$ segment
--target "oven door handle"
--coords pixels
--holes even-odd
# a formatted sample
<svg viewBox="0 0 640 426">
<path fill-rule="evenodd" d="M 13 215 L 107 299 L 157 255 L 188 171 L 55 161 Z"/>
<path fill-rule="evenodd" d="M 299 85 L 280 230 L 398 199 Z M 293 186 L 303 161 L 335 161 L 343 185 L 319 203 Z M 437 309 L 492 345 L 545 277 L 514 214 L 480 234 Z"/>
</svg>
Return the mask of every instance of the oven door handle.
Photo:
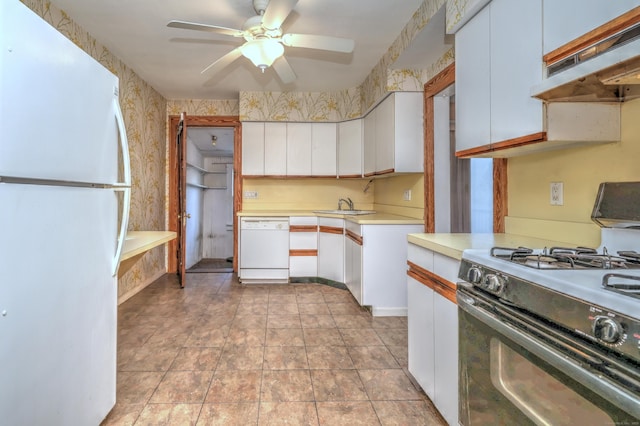
<svg viewBox="0 0 640 426">
<path fill-rule="evenodd" d="M 599 376 L 592 373 L 579 364 L 553 348 L 543 341 L 524 333 L 507 323 L 503 321 L 493 314 L 475 305 L 475 300 L 471 297 L 458 291 L 457 300 L 459 308 L 463 310 L 485 324 L 524 348 L 552 366 L 596 393 L 626 412 L 640 419 L 640 404 L 638 404 L 637 397 L 625 391 Z"/>
</svg>

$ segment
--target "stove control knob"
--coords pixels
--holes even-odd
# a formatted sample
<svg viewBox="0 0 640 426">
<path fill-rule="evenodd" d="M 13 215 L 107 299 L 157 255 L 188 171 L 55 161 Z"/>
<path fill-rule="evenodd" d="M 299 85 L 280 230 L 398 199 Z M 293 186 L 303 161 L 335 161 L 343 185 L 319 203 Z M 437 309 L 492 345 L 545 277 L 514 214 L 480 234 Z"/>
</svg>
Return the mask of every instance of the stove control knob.
<svg viewBox="0 0 640 426">
<path fill-rule="evenodd" d="M 611 318 L 604 316 L 597 316 L 594 321 L 592 329 L 594 336 L 604 342 L 613 344 L 619 341 L 623 333 L 622 327 L 616 321 Z"/>
<path fill-rule="evenodd" d="M 492 292 L 497 293 L 501 292 L 504 286 L 503 279 L 498 276 L 499 275 L 492 274 L 488 274 L 485 278 L 485 286 L 487 290 Z"/>
<path fill-rule="evenodd" d="M 482 278 L 482 272 L 479 268 L 474 266 L 474 267 L 469 268 L 468 272 L 467 273 L 467 281 L 473 284 L 478 284 L 481 282 Z"/>
</svg>

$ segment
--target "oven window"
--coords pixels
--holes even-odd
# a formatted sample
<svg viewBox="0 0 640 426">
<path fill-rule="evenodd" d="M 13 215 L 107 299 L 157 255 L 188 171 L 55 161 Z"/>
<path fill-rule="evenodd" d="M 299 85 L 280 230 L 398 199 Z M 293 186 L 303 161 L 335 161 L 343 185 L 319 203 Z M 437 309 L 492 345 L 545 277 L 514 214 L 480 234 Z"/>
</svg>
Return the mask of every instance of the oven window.
<svg viewBox="0 0 640 426">
<path fill-rule="evenodd" d="M 574 391 L 566 385 L 499 340 L 495 337 L 490 340 L 490 375 L 493 386 L 533 422 L 538 425 L 574 425 L 578 424 L 609 425 L 614 424 L 613 420 L 601 409 Z"/>
</svg>

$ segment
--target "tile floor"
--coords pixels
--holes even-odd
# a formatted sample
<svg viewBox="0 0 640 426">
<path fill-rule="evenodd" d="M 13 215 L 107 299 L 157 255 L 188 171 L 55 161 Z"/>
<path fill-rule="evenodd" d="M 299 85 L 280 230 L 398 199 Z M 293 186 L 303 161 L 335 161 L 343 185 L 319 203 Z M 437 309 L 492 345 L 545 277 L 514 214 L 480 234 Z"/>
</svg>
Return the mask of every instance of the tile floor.
<svg viewBox="0 0 640 426">
<path fill-rule="evenodd" d="M 102 425 L 266 425 L 271 424 L 314 425 L 446 425 L 422 390 L 414 386 L 407 375 L 407 323 L 404 317 L 373 317 L 359 306 L 348 291 L 317 284 L 265 285 L 240 285 L 234 273 L 187 274 L 187 287 L 179 289 L 175 277 L 169 275 L 161 278 L 121 305 L 119 311 L 117 404 Z"/>
</svg>

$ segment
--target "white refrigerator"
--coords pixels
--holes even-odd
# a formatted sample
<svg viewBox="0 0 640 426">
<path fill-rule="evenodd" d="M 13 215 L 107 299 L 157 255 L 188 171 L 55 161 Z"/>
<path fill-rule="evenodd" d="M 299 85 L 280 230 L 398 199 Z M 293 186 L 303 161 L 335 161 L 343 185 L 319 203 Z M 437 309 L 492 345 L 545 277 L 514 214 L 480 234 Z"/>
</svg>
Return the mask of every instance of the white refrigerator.
<svg viewBox="0 0 640 426">
<path fill-rule="evenodd" d="M 0 423 L 8 425 L 98 425 L 116 403 L 117 268 L 127 228 L 130 194 L 130 174 L 127 142 L 118 100 L 118 78 L 17 0 L 1 0 L 0 5 L 0 241 Z"/>
</svg>

